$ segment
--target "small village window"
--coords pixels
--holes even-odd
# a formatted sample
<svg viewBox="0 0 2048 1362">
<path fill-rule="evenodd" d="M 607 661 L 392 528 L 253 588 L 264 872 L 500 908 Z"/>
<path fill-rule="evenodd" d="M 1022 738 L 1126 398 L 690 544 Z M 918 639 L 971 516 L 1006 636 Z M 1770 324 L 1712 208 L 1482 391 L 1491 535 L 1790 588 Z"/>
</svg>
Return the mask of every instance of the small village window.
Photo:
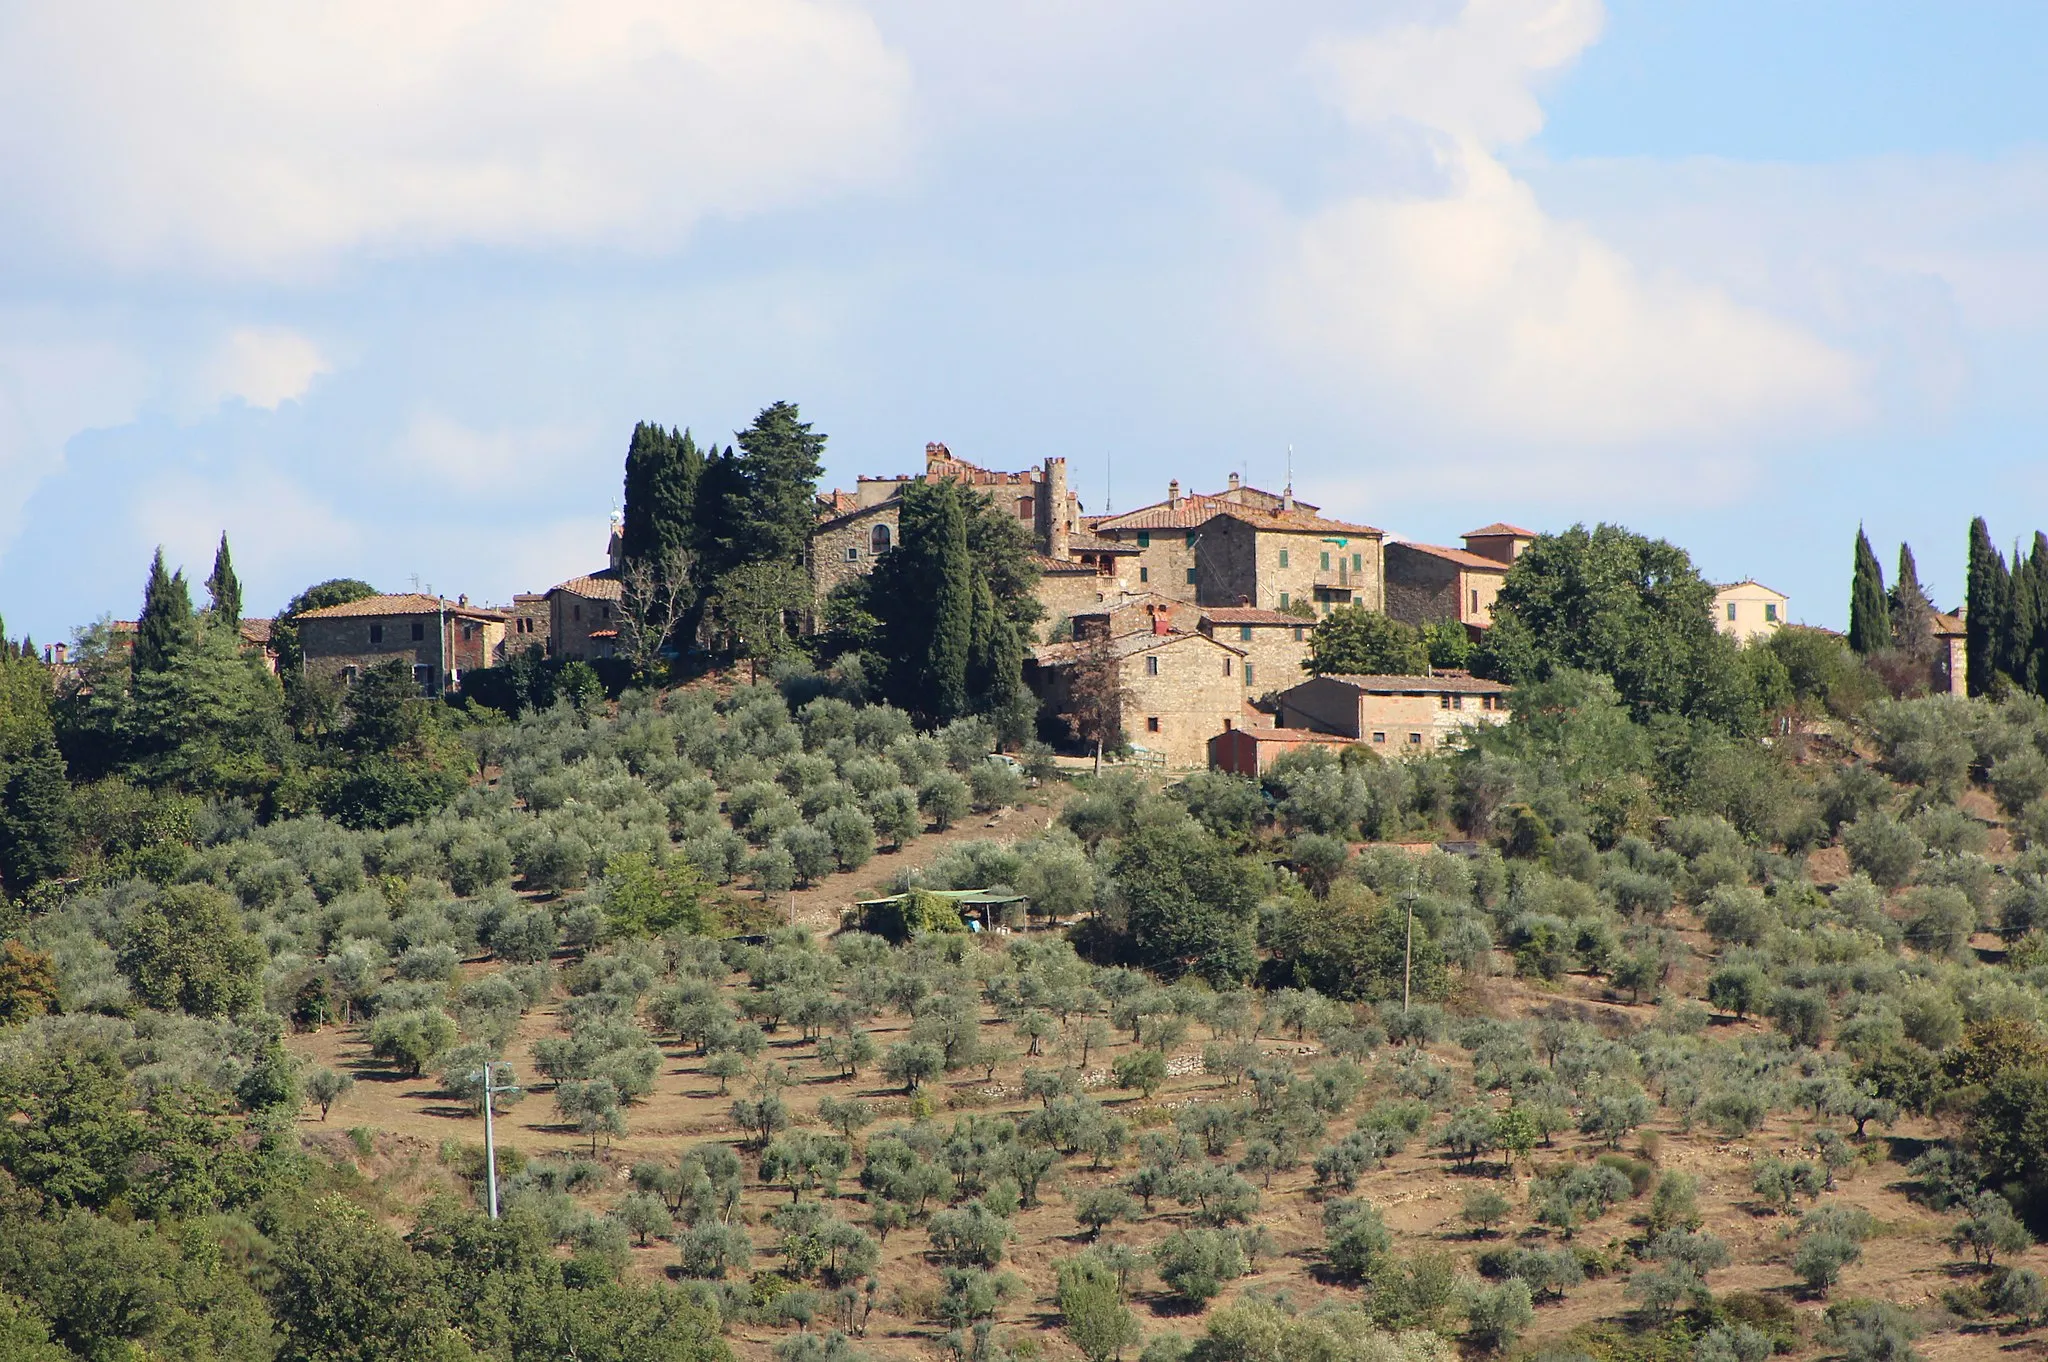
<svg viewBox="0 0 2048 1362">
<path fill-rule="evenodd" d="M 1252 638 L 1252 627 L 1247 624 L 1239 626 L 1239 637 L 1240 641 L 1250 641 Z"/>
<path fill-rule="evenodd" d="M 1159 658 L 1155 655 L 1149 655 L 1146 659 L 1146 675 L 1155 676 L 1159 674 Z"/>
<path fill-rule="evenodd" d="M 1362 555 L 1355 552 L 1352 556 L 1352 567 L 1354 571 L 1362 571 Z"/>
<path fill-rule="evenodd" d="M 424 623 L 417 621 L 412 623 L 411 628 L 411 636 L 413 641 L 423 641 L 424 637 Z"/>
<path fill-rule="evenodd" d="M 1230 732 L 1234 730 L 1234 721 L 1226 716 L 1223 720 L 1223 732 Z"/>
<path fill-rule="evenodd" d="M 1018 520 L 1026 522 L 1033 521 L 1035 516 L 1035 499 L 1030 496 L 1020 496 L 1016 503 Z"/>
<path fill-rule="evenodd" d="M 1149 582 L 1149 567 L 1141 566 L 1139 572 L 1139 582 L 1144 583 Z"/>
<path fill-rule="evenodd" d="M 1293 626 L 1293 640 L 1298 642 L 1305 640 L 1305 626 L 1299 625 Z M 1283 605 L 1285 605 L 1285 598 L 1283 595 Z"/>
<path fill-rule="evenodd" d="M 848 546 L 845 551 L 845 560 L 848 562 L 856 562 L 860 560 L 861 551 L 858 546 Z"/>
<path fill-rule="evenodd" d="M 1737 618 L 1737 603 L 1731 601 L 1726 604 L 1726 617 L 1729 622 L 1734 622 Z"/>
<path fill-rule="evenodd" d="M 1185 580 L 1188 585 L 1195 585 L 1197 581 L 1197 570 L 1193 568 L 1186 569 Z"/>
<path fill-rule="evenodd" d="M 1149 532 L 1145 531 L 1140 531 L 1137 536 L 1137 546 L 1141 549 L 1148 549 L 1151 545 L 1151 536 Z"/>
<path fill-rule="evenodd" d="M 416 685 L 423 691 L 431 691 L 431 668 L 423 663 L 412 668 Z"/>
<path fill-rule="evenodd" d="M 1243 669 L 1243 681 L 1248 686 L 1252 685 L 1254 668 L 1252 663 L 1247 661 Z"/>
<path fill-rule="evenodd" d="M 1148 732 L 1156 733 L 1161 731 L 1161 721 L 1159 717 L 1155 716 L 1148 716 L 1146 723 Z"/>
<path fill-rule="evenodd" d="M 1419 745 L 1422 740 L 1422 734 L 1418 732 L 1411 732 L 1409 735 L 1409 743 L 1412 745 Z"/>
<path fill-rule="evenodd" d="M 1320 555 L 1320 567 L 1322 571 L 1327 571 L 1331 568 L 1330 555 L 1327 551 L 1323 551 Z"/>
<path fill-rule="evenodd" d="M 1223 673 L 1227 678 L 1233 674 L 1233 659 L 1227 656 L 1223 660 Z"/>
<path fill-rule="evenodd" d="M 1383 731 L 1375 731 L 1372 735 L 1372 741 L 1377 744 L 1384 744 L 1386 741 L 1386 733 Z"/>
<path fill-rule="evenodd" d="M 1286 610 L 1290 603 L 1290 594 L 1286 592 L 1282 592 L 1279 597 L 1279 601 L 1281 609 Z M 1301 637 L 1301 630 L 1298 626 L 1296 629 L 1296 637 L 1298 641 Z"/>
<path fill-rule="evenodd" d="M 374 624 L 369 627 L 369 639 L 372 644 L 380 644 L 383 640 L 383 625 Z"/>
<path fill-rule="evenodd" d="M 1284 548 L 1279 551 L 1278 562 L 1279 567 L 1284 569 L 1290 566 L 1290 551 Z"/>
<path fill-rule="evenodd" d="M 345 685 L 352 686 L 356 684 L 359 675 L 358 668 L 352 664 L 342 669 L 342 675 Z"/>
<path fill-rule="evenodd" d="M 474 626 L 469 623 L 464 623 L 462 627 L 462 636 L 464 641 L 472 641 Z"/>
<path fill-rule="evenodd" d="M 1196 542 L 1197 534 L 1196 530 L 1190 529 L 1185 533 L 1185 543 L 1186 547 L 1193 548 Z"/>
<path fill-rule="evenodd" d="M 1443 693 L 1439 695 L 1440 704 L 1440 708 L 1449 709 L 1453 707 L 1453 696 L 1449 693 Z"/>
<path fill-rule="evenodd" d="M 1776 603 L 1768 602 L 1764 606 L 1764 617 L 1767 622 L 1776 623 L 1778 619 L 1778 609 Z"/>
<path fill-rule="evenodd" d="M 1470 595 L 1470 612 L 1476 616 L 1479 610 L 1479 593 L 1476 588 L 1471 590 Z"/>
<path fill-rule="evenodd" d="M 891 547 L 892 535 L 890 526 L 886 524 L 877 524 L 870 532 L 870 551 L 877 555 L 887 551 Z"/>
</svg>

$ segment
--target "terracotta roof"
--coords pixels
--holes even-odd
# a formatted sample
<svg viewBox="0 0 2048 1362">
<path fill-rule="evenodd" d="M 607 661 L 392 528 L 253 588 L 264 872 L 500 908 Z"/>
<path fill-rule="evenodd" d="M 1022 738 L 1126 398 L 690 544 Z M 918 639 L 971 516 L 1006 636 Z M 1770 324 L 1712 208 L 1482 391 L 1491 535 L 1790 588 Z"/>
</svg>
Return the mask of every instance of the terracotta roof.
<svg viewBox="0 0 2048 1362">
<path fill-rule="evenodd" d="M 266 618 L 244 618 L 239 623 L 239 633 L 244 640 L 254 643 L 268 643 L 272 635 L 273 620 Z"/>
<path fill-rule="evenodd" d="M 1097 575 L 1097 569 L 1092 565 L 1071 560 L 1059 559 L 1034 552 L 1029 555 L 1041 574 L 1064 575 L 1082 575 L 1093 576 Z"/>
<path fill-rule="evenodd" d="M 1746 586 L 1755 587 L 1785 600 L 1789 600 L 1785 593 L 1776 590 L 1751 578 L 1736 582 L 1720 584 L 1716 586 L 1717 593 L 1734 590 Z"/>
<path fill-rule="evenodd" d="M 1432 676 L 1332 674 L 1317 679 L 1344 684 L 1363 692 L 1375 694 L 1437 694 L 1447 692 L 1473 694 L 1505 694 L 1511 689 L 1505 684 L 1464 675 L 1438 675 Z"/>
<path fill-rule="evenodd" d="M 623 590 L 621 581 L 605 572 L 571 578 L 552 588 L 550 594 L 554 591 L 565 591 L 588 599 L 611 600 L 622 600 Z"/>
<path fill-rule="evenodd" d="M 503 613 L 419 593 L 398 593 L 373 595 L 351 602 L 304 612 L 297 616 L 298 620 L 431 614 L 443 614 L 486 619 L 503 619 Z"/>
<path fill-rule="evenodd" d="M 854 492 L 846 492 L 835 488 L 828 493 L 822 493 L 817 496 L 817 500 L 820 514 L 828 517 L 842 514 L 858 507 L 858 494 Z"/>
<path fill-rule="evenodd" d="M 1109 653 L 1115 660 L 1122 660 L 1160 647 L 1197 640 L 1223 648 L 1242 657 L 1242 651 L 1205 635 L 1175 630 L 1164 635 L 1145 629 L 1118 636 L 1106 641 Z M 1033 661 L 1042 666 L 1070 665 L 1081 660 L 1095 648 L 1104 644 L 1099 639 L 1043 645 L 1032 650 Z"/>
<path fill-rule="evenodd" d="M 1496 522 L 1481 528 L 1467 532 L 1461 538 L 1487 537 L 1519 537 L 1533 539 L 1539 537 L 1536 532 L 1502 522 Z"/>
<path fill-rule="evenodd" d="M 1931 632 L 1938 637 L 1961 637 L 1966 635 L 1967 631 L 1966 621 L 1958 614 L 1936 612 L 1931 615 Z"/>
<path fill-rule="evenodd" d="M 1214 607 L 1201 609 L 1200 616 L 1216 624 L 1257 625 L 1271 625 L 1313 627 L 1314 621 L 1301 617 L 1277 611 L 1254 607 Z"/>
<path fill-rule="evenodd" d="M 1175 610 L 1193 609 L 1189 603 L 1150 591 L 1127 591 L 1099 600 L 1092 608 L 1075 613 L 1087 615 L 1099 615 L 1146 605 L 1163 605 Z"/>
<path fill-rule="evenodd" d="M 1086 532 L 1069 535 L 1069 551 L 1116 554 L 1134 554 L 1140 551 L 1133 546 Z"/>
<path fill-rule="evenodd" d="M 1177 503 L 1163 501 L 1114 516 L 1108 516 L 1093 520 L 1093 528 L 1099 533 L 1105 530 L 1124 531 L 1195 528 L 1225 511 L 1243 512 L 1247 507 L 1201 494 L 1182 495 Z"/>
<path fill-rule="evenodd" d="M 1484 571 L 1496 574 L 1506 574 L 1509 564 L 1456 548 L 1407 541 L 1403 541 L 1388 548 L 1403 548 L 1441 559 L 1469 570 Z"/>
<path fill-rule="evenodd" d="M 1249 494 L 1255 498 L 1262 498 L 1277 502 L 1284 500 L 1286 494 L 1271 492 L 1246 483 L 1242 483 L 1235 489 L 1226 489 L 1223 493 L 1203 494 L 1220 499 L 1232 499 L 1234 494 Z M 1310 513 L 1314 513 L 1320 510 L 1320 506 L 1297 498 L 1294 503 L 1298 509 Z"/>
<path fill-rule="evenodd" d="M 1382 536 L 1378 528 L 1358 523 L 1346 522 L 1298 510 L 1289 512 L 1225 503 L 1225 509 L 1220 514 L 1232 517 L 1261 530 Z"/>
</svg>

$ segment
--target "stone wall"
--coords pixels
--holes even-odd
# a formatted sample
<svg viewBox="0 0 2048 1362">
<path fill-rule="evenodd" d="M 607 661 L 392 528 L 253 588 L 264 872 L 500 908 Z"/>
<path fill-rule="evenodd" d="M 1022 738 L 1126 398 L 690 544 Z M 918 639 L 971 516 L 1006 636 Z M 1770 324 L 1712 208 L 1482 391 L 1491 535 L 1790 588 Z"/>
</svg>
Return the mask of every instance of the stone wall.
<svg viewBox="0 0 2048 1362">
<path fill-rule="evenodd" d="M 525 654 L 529 648 L 538 646 L 544 655 L 548 652 L 552 626 L 551 611 L 546 594 L 516 594 L 494 662 L 503 662 Z"/>
<path fill-rule="evenodd" d="M 1164 756 L 1168 766 L 1186 768 L 1207 766 L 1209 739 L 1229 725 L 1241 724 L 1244 716 L 1241 660 L 1232 649 L 1198 633 L 1165 637 L 1161 646 L 1132 656 L 1123 662 L 1123 682 L 1130 692 L 1124 723 L 1129 742 Z M 1156 661 L 1156 670 L 1147 661 Z"/>
<path fill-rule="evenodd" d="M 1293 625 L 1257 624 L 1244 625 L 1204 623 L 1203 631 L 1246 654 L 1242 666 L 1245 694 L 1254 698 L 1300 684 L 1306 674 L 1302 665 L 1309 653 L 1308 635 L 1313 626 L 1307 620 Z"/>
<path fill-rule="evenodd" d="M 1063 629 L 1075 616 L 1099 608 L 1105 593 L 1119 593 L 1123 586 L 1118 578 L 1090 571 L 1042 571 L 1035 594 L 1046 614 L 1037 627 L 1037 642 L 1044 642 L 1071 632 Z"/>
<path fill-rule="evenodd" d="M 1301 601 L 1318 602 L 1318 596 L 1332 597 L 1332 591 L 1318 591 L 1319 580 L 1343 581 L 1342 594 L 1376 610 L 1383 608 L 1381 541 L 1368 535 L 1283 527 L 1278 524 L 1257 524 L 1227 516 L 1211 520 L 1201 531 L 1199 576 L 1201 604 L 1217 606 L 1248 605 L 1276 611 Z M 1319 614 L 1341 601 L 1326 598 L 1317 605 Z M 1331 560 L 1328 570 L 1321 566 L 1326 553 Z"/>
<path fill-rule="evenodd" d="M 1385 547 L 1385 613 L 1392 618 L 1416 626 L 1442 620 L 1464 618 L 1460 606 L 1463 572 L 1445 559 L 1397 543 Z"/>
<path fill-rule="evenodd" d="M 897 543 L 899 502 L 892 500 L 826 523 L 814 534 L 809 557 L 809 578 L 814 598 L 821 600 L 841 583 L 871 573 L 881 552 Z M 886 531 L 886 540 L 877 544 L 877 530 Z"/>
<path fill-rule="evenodd" d="M 405 614 L 382 616 L 347 616 L 325 619 L 301 619 L 297 625 L 307 668 L 329 675 L 346 675 L 355 680 L 371 668 L 399 660 L 412 668 L 429 667 L 422 688 L 433 686 L 444 658 L 452 680 L 469 670 L 490 665 L 505 632 L 502 623 L 448 615 Z M 436 636 L 437 621 L 445 624 L 447 635 L 445 651 Z"/>
<path fill-rule="evenodd" d="M 616 633 L 619 626 L 619 606 L 616 601 L 592 598 L 561 587 L 549 593 L 553 655 L 568 660 L 587 660 L 615 655 L 615 637 L 593 638 L 596 633 Z"/>
</svg>

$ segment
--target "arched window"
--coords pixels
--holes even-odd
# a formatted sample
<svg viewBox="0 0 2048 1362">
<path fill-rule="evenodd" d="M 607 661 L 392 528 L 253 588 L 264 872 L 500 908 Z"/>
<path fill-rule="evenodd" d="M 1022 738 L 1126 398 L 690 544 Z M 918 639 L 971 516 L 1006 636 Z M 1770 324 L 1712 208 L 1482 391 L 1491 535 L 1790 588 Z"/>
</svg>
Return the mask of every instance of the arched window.
<svg viewBox="0 0 2048 1362">
<path fill-rule="evenodd" d="M 870 535 L 870 552 L 878 556 L 891 548 L 891 527 L 885 523 L 878 523 L 872 529 Z"/>
</svg>

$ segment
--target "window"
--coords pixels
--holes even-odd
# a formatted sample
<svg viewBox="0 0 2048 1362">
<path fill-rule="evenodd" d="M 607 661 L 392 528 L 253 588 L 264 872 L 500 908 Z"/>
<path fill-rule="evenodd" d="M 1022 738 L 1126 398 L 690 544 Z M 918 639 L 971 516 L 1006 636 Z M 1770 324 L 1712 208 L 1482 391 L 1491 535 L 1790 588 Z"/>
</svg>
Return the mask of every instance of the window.
<svg viewBox="0 0 2048 1362">
<path fill-rule="evenodd" d="M 1193 567 L 1186 570 L 1185 578 L 1187 585 L 1195 585 L 1197 581 L 1197 571 Z"/>
<path fill-rule="evenodd" d="M 1376 731 L 1372 733 L 1372 741 L 1376 744 L 1384 744 L 1386 741 L 1386 735 L 1384 731 Z"/>
<path fill-rule="evenodd" d="M 1352 554 L 1352 567 L 1354 571 L 1362 571 L 1362 555 L 1358 553 Z"/>
<path fill-rule="evenodd" d="M 891 527 L 886 524 L 876 524 L 869 534 L 870 551 L 877 556 L 891 548 L 892 537 Z"/>
<path fill-rule="evenodd" d="M 474 625 L 470 623 L 465 622 L 462 627 L 462 636 L 464 641 L 471 641 L 474 636 Z"/>
<path fill-rule="evenodd" d="M 1299 642 L 1305 640 L 1305 626 L 1301 625 L 1297 625 L 1293 627 L 1293 640 Z M 1285 598 L 1283 594 L 1283 606 L 1285 603 Z"/>
<path fill-rule="evenodd" d="M 1764 617 L 1767 622 L 1774 623 L 1778 622 L 1778 608 L 1775 602 L 1767 602 L 1764 606 Z"/>
<path fill-rule="evenodd" d="M 1479 593 L 1476 588 L 1471 590 L 1470 595 L 1470 613 L 1476 616 L 1480 609 L 1479 600 Z"/>
<path fill-rule="evenodd" d="M 1147 731 L 1156 733 L 1161 731 L 1161 721 L 1159 717 L 1155 716 L 1148 716 L 1146 723 Z"/>
<path fill-rule="evenodd" d="M 1226 656 L 1223 660 L 1223 674 L 1227 677 L 1231 676 L 1233 672 L 1232 666 L 1233 662 L 1232 658 Z"/>
<path fill-rule="evenodd" d="M 857 546 L 848 546 L 845 551 L 845 560 L 850 563 L 859 561 L 861 556 L 861 549 Z"/>
<path fill-rule="evenodd" d="M 1253 674 L 1254 670 L 1252 662 L 1247 661 L 1244 666 L 1243 671 L 1243 679 L 1246 686 L 1250 686 L 1253 681 Z"/>
<path fill-rule="evenodd" d="M 1290 567 L 1290 551 L 1284 548 L 1279 551 L 1278 562 L 1278 566 L 1283 569 Z"/>
<path fill-rule="evenodd" d="M 1196 530 L 1190 529 L 1185 533 L 1185 546 L 1192 549 L 1196 544 L 1197 534 Z"/>
<path fill-rule="evenodd" d="M 424 691 L 430 691 L 431 685 L 432 670 L 428 665 L 420 664 L 413 667 L 414 683 Z"/>
<path fill-rule="evenodd" d="M 424 623 L 421 621 L 414 621 L 411 626 L 411 639 L 416 642 L 424 640 Z"/>
<path fill-rule="evenodd" d="M 1736 621 L 1737 617 L 1737 604 L 1731 600 L 1726 606 L 1726 619 L 1730 622 Z"/>
<path fill-rule="evenodd" d="M 1330 555 L 1327 551 L 1323 551 L 1320 555 L 1320 569 L 1327 572 L 1331 566 Z"/>
<path fill-rule="evenodd" d="M 1149 582 L 1149 567 L 1141 566 L 1139 572 L 1139 579 L 1140 583 L 1144 583 Z"/>
<path fill-rule="evenodd" d="M 1230 732 L 1234 730 L 1234 720 L 1226 716 L 1223 720 L 1223 732 Z"/>
<path fill-rule="evenodd" d="M 380 644 L 383 640 L 383 626 L 379 624 L 374 624 L 369 627 L 369 641 L 373 644 Z"/>
<path fill-rule="evenodd" d="M 358 668 L 352 664 L 342 668 L 342 677 L 345 685 L 352 686 L 356 684 L 359 674 Z"/>
<path fill-rule="evenodd" d="M 1286 610 L 1290 603 L 1290 595 L 1286 592 L 1281 592 L 1279 598 L 1280 609 Z M 1299 627 L 1297 627 L 1296 634 L 1298 640 L 1301 636 L 1301 632 Z"/>
<path fill-rule="evenodd" d="M 1151 534 L 1147 531 L 1140 531 L 1137 535 L 1137 546 L 1141 549 L 1148 549 L 1151 545 Z"/>
<path fill-rule="evenodd" d="M 1028 495 L 1019 497 L 1016 503 L 1018 520 L 1025 522 L 1032 522 L 1035 517 L 1035 499 Z"/>
<path fill-rule="evenodd" d="M 1146 675 L 1151 676 L 1159 676 L 1159 659 L 1156 654 L 1146 656 Z"/>
<path fill-rule="evenodd" d="M 1449 693 L 1441 693 L 1439 696 L 1440 708 L 1445 709 L 1449 709 L 1453 707 L 1453 696 Z"/>
<path fill-rule="evenodd" d="M 1411 732 L 1409 735 L 1409 743 L 1412 745 L 1419 745 L 1422 741 L 1422 734 L 1419 732 Z"/>
</svg>

